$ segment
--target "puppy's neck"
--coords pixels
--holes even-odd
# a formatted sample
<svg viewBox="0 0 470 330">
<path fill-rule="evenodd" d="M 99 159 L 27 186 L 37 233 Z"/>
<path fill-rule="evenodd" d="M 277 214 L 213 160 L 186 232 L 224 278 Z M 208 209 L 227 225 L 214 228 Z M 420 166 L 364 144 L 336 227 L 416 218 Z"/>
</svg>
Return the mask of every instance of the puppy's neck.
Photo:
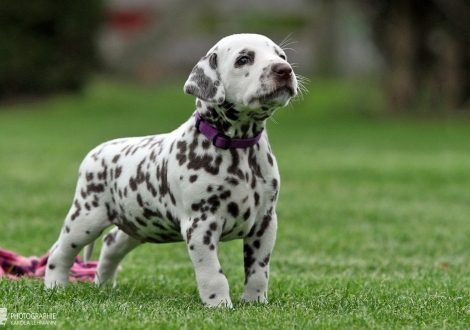
<svg viewBox="0 0 470 330">
<path fill-rule="evenodd" d="M 267 118 L 272 115 L 275 109 L 268 108 L 252 109 L 239 109 L 233 104 L 225 101 L 225 102 L 219 105 L 212 103 L 210 103 L 197 99 L 197 110 L 206 122 L 224 134 L 233 138 L 252 138 L 262 133 L 265 128 Z"/>
</svg>

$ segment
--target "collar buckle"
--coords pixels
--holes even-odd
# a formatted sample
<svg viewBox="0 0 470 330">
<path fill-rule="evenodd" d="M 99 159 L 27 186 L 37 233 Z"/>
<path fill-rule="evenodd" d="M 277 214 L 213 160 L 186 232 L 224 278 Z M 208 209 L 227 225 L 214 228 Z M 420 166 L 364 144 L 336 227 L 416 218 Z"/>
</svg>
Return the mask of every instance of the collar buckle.
<svg viewBox="0 0 470 330">
<path fill-rule="evenodd" d="M 252 138 L 240 139 L 232 138 L 222 133 L 213 127 L 205 121 L 197 110 L 194 115 L 196 121 L 195 126 L 196 130 L 203 135 L 212 142 L 215 147 L 225 150 L 232 148 L 245 148 L 252 147 L 258 143 L 261 138 L 262 134 L 260 134 Z"/>
<path fill-rule="evenodd" d="M 212 141 L 213 145 L 221 149 L 225 150 L 229 149 L 232 143 L 232 141 L 231 137 L 221 133 L 217 133 L 214 137 Z M 221 140 L 218 139 L 221 138 Z M 225 140 L 225 144 L 224 142 Z"/>
</svg>

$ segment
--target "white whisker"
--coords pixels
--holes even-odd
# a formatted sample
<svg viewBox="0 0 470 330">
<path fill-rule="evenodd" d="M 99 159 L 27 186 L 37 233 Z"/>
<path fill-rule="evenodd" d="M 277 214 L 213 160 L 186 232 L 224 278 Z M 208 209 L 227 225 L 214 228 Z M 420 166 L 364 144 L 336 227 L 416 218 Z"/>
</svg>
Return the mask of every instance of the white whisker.
<svg viewBox="0 0 470 330">
<path fill-rule="evenodd" d="M 294 48 L 289 48 L 291 47 L 287 48 L 283 48 L 282 47 L 283 51 L 290 50 L 295 52 L 298 53 Z"/>
<path fill-rule="evenodd" d="M 280 44 L 279 42 L 279 46 L 284 52 L 288 50 L 293 50 L 291 51 L 298 52 L 293 48 L 287 46 L 289 46 L 298 42 L 299 41 L 291 41 L 291 37 L 292 33 L 290 33 Z"/>
<path fill-rule="evenodd" d="M 291 100 L 294 102 L 298 100 L 304 100 L 304 93 L 309 93 L 309 92 L 306 86 L 304 85 L 311 81 L 307 78 L 298 74 L 295 74 L 297 81 L 298 86 L 297 87 L 297 95 Z"/>
<path fill-rule="evenodd" d="M 281 48 L 284 49 L 291 49 L 287 47 L 290 46 L 290 45 L 298 43 L 298 41 L 288 41 L 290 42 L 285 42 L 287 43 L 283 44 Z"/>
<path fill-rule="evenodd" d="M 271 115 L 269 118 L 274 124 L 278 125 L 278 123 Z"/>
<path fill-rule="evenodd" d="M 284 45 L 290 41 L 290 36 L 291 38 L 292 33 L 291 33 L 286 37 L 279 43 L 279 47 L 282 48 L 283 48 Z"/>
</svg>

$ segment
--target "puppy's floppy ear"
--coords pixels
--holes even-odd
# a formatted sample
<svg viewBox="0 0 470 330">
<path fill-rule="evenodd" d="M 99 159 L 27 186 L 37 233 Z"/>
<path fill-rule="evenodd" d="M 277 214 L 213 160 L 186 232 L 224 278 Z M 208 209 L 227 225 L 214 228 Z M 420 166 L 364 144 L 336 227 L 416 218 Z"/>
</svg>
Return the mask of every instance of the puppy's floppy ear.
<svg viewBox="0 0 470 330">
<path fill-rule="evenodd" d="M 193 69 L 189 77 L 184 86 L 185 93 L 193 95 L 202 100 L 212 103 L 220 104 L 224 102 L 225 98 L 225 91 L 219 74 L 217 68 L 217 53 L 212 52 L 201 59 Z"/>
</svg>

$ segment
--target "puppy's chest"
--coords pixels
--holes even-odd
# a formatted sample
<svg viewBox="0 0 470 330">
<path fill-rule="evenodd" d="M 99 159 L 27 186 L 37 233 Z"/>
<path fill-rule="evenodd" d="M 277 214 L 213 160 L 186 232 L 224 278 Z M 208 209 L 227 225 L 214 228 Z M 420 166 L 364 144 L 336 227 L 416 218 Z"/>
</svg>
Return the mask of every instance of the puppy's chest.
<svg viewBox="0 0 470 330">
<path fill-rule="evenodd" d="M 221 164 L 218 175 L 214 177 L 201 173 L 196 177 L 190 174 L 188 179 L 184 176 L 180 177 L 182 192 L 182 200 L 186 202 L 186 208 L 191 216 L 192 225 L 196 222 L 217 222 L 221 231 L 221 240 L 228 240 L 245 237 L 254 226 L 257 221 L 261 221 L 265 215 L 274 211 L 279 189 L 279 176 L 274 161 L 272 165 L 266 160 L 260 158 L 261 154 L 242 150 L 244 151 L 231 151 Z M 268 158 L 267 153 L 263 156 Z"/>
</svg>

